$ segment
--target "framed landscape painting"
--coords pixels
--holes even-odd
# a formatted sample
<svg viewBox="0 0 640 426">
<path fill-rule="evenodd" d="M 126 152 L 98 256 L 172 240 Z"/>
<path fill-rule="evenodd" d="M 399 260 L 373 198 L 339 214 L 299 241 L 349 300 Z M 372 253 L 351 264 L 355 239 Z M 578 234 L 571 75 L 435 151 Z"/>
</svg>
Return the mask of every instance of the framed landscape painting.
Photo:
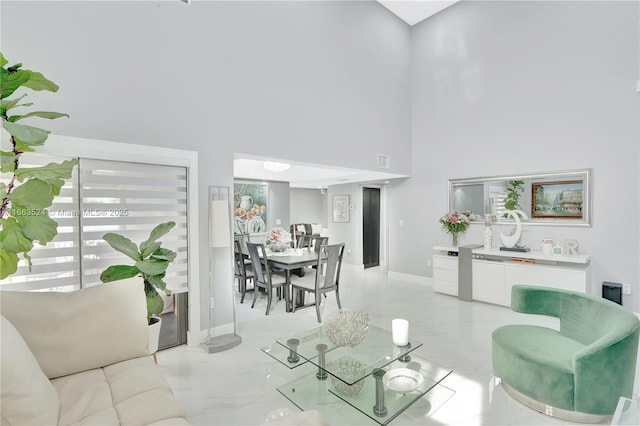
<svg viewBox="0 0 640 426">
<path fill-rule="evenodd" d="M 531 213 L 532 218 L 554 218 L 583 219 L 583 213 L 584 191 L 583 181 L 577 181 L 532 182 L 531 186 L 532 190 Z"/>
</svg>

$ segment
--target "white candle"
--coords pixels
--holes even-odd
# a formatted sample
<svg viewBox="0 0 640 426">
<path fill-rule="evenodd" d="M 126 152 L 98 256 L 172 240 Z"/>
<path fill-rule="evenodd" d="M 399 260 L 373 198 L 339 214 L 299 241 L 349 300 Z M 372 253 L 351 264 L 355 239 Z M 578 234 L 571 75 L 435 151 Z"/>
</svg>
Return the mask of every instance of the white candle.
<svg viewBox="0 0 640 426">
<path fill-rule="evenodd" d="M 404 319 L 392 319 L 392 339 L 394 344 L 398 346 L 407 346 L 409 342 L 408 336 L 409 322 Z"/>
</svg>

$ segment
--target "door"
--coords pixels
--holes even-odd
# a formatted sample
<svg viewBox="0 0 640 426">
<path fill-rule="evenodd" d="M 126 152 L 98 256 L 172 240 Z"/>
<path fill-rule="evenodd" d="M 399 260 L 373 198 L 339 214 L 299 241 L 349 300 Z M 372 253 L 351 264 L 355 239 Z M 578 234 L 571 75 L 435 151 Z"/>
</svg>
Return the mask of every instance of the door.
<svg viewBox="0 0 640 426">
<path fill-rule="evenodd" d="M 380 188 L 363 188 L 363 263 L 365 268 L 374 267 L 379 265 L 380 231 Z"/>
</svg>

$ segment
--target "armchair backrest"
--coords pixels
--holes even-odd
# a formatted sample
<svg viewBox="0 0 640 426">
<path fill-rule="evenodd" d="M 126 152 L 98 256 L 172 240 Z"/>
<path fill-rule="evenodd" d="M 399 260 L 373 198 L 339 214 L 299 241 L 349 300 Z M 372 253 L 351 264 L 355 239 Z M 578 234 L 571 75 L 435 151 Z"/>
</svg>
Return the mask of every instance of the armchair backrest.
<svg viewBox="0 0 640 426">
<path fill-rule="evenodd" d="M 610 333 L 626 335 L 640 331 L 640 321 L 633 313 L 618 305 L 608 300 L 585 294 L 566 290 L 524 285 L 517 285 L 512 287 L 511 309 L 517 312 L 553 316 L 560 319 L 560 333 L 584 344 L 588 345 Z"/>
</svg>

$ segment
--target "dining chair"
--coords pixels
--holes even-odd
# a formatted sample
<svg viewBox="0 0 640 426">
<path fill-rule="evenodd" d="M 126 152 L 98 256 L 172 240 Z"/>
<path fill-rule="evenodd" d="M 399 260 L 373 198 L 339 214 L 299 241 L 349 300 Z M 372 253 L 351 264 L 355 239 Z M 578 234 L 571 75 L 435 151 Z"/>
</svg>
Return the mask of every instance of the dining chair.
<svg viewBox="0 0 640 426">
<path fill-rule="evenodd" d="M 247 290 L 247 282 L 254 279 L 253 269 L 250 262 L 246 259 L 242 249 L 242 242 L 238 239 L 234 239 L 234 261 L 235 277 L 238 281 L 238 290 L 241 294 L 241 298 L 240 303 L 243 303 L 247 291 L 255 291 L 255 283 L 252 289 Z"/>
<path fill-rule="evenodd" d="M 251 307 L 254 308 L 258 293 L 257 289 L 262 288 L 266 290 L 267 296 L 267 304 L 265 316 L 269 314 L 272 300 L 273 289 L 276 288 L 279 292 L 284 288 L 285 303 L 288 303 L 288 291 L 286 283 L 286 279 L 282 277 L 282 281 L 279 280 L 275 281 L 272 273 L 264 244 L 247 242 L 247 246 L 252 264 L 254 276 L 254 295 Z"/>
<path fill-rule="evenodd" d="M 313 249 L 315 252 L 319 252 L 321 246 L 323 245 L 327 245 L 328 243 L 328 237 L 315 236 L 311 236 L 310 243 L 308 247 L 309 250 Z"/>
<path fill-rule="evenodd" d="M 311 235 L 302 234 L 297 237 L 297 248 L 306 248 L 310 247 L 312 236 L 313 235 Z"/>
<path fill-rule="evenodd" d="M 335 291 L 338 308 L 341 309 L 341 304 L 339 294 L 339 280 L 345 243 L 332 245 L 321 245 L 318 251 L 318 259 L 316 265 L 316 272 L 315 276 L 308 275 L 306 278 L 297 279 L 292 282 L 293 298 L 293 313 L 296 309 L 296 301 L 300 300 L 304 300 L 302 292 L 314 293 L 315 298 L 314 303 L 301 306 L 297 308 L 315 306 L 318 322 L 321 322 L 320 306 L 321 302 L 321 295 L 331 291 Z"/>
</svg>

